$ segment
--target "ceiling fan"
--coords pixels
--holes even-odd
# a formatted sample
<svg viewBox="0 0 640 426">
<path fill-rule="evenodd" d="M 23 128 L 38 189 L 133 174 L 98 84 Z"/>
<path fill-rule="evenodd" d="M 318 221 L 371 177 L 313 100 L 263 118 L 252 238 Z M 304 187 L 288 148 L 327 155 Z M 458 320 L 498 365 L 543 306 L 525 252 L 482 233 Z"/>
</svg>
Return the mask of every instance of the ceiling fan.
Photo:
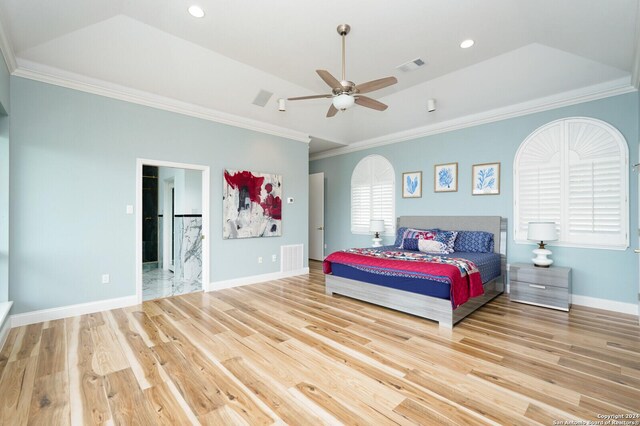
<svg viewBox="0 0 640 426">
<path fill-rule="evenodd" d="M 348 24 L 342 24 L 337 27 L 337 31 L 342 39 L 342 81 L 336 79 L 332 74 L 325 70 L 315 70 L 321 79 L 331 87 L 333 93 L 324 95 L 317 95 L 288 98 L 289 101 L 325 98 L 332 98 L 332 103 L 327 113 L 326 117 L 334 117 L 339 110 L 345 110 L 355 104 L 376 110 L 383 111 L 387 109 L 387 105 L 371 98 L 361 95 L 367 93 L 387 87 L 397 83 L 397 79 L 393 77 L 382 78 L 357 85 L 353 82 L 345 79 L 345 39 L 351 28 Z"/>
</svg>

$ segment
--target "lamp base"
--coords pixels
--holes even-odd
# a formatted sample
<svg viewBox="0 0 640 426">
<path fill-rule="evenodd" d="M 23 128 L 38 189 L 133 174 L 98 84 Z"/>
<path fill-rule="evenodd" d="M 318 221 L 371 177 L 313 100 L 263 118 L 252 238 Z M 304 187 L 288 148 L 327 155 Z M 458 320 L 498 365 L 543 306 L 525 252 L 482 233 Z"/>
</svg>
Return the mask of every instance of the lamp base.
<svg viewBox="0 0 640 426">
<path fill-rule="evenodd" d="M 372 246 L 375 247 L 381 247 L 382 245 L 382 238 L 374 238 L 372 239 L 373 243 Z"/>
<path fill-rule="evenodd" d="M 536 267 L 541 267 L 548 268 L 553 262 L 553 260 L 548 258 L 552 253 L 549 249 L 542 249 L 538 248 L 533 250 L 533 254 L 537 257 L 533 257 L 532 261 Z"/>
</svg>

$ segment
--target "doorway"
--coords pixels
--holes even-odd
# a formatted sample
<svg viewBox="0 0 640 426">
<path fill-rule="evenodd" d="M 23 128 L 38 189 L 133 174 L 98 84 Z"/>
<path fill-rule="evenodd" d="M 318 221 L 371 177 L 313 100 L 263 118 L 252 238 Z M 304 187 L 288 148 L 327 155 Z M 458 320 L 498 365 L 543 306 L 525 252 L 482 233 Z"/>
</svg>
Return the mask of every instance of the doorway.
<svg viewBox="0 0 640 426">
<path fill-rule="evenodd" d="M 309 259 L 321 261 L 324 260 L 324 173 L 317 173 L 309 175 Z"/>
<path fill-rule="evenodd" d="M 138 302 L 189 293 L 202 290 L 209 281 L 209 245 L 204 243 L 209 229 L 209 168 L 205 166 L 151 160 L 137 159 L 136 198 L 136 291 Z"/>
</svg>

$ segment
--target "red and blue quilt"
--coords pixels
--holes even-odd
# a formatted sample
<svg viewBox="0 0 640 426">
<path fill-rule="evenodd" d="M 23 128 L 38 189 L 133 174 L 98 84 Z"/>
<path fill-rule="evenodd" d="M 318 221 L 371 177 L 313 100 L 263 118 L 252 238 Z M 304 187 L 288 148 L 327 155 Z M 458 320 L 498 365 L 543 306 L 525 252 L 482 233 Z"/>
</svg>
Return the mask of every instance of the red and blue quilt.
<svg viewBox="0 0 640 426">
<path fill-rule="evenodd" d="M 473 297 L 481 296 L 484 292 L 479 270 L 473 262 L 462 258 L 443 257 L 419 252 L 368 249 L 364 248 L 355 248 L 332 253 L 323 261 L 323 270 L 325 274 L 332 274 L 331 266 L 333 262 L 342 264 L 368 272 L 382 275 L 421 278 L 450 284 L 450 297 L 453 308 L 455 309 Z"/>
</svg>

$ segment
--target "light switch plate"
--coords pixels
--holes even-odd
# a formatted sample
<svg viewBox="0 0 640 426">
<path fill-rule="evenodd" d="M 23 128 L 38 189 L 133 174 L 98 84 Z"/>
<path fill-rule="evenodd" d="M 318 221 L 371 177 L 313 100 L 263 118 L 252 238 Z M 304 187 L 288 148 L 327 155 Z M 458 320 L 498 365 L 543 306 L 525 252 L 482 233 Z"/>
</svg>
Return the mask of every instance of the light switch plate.
<svg viewBox="0 0 640 426">
<path fill-rule="evenodd" d="M 133 205 L 126 205 L 126 214 L 133 214 L 134 210 Z"/>
</svg>

